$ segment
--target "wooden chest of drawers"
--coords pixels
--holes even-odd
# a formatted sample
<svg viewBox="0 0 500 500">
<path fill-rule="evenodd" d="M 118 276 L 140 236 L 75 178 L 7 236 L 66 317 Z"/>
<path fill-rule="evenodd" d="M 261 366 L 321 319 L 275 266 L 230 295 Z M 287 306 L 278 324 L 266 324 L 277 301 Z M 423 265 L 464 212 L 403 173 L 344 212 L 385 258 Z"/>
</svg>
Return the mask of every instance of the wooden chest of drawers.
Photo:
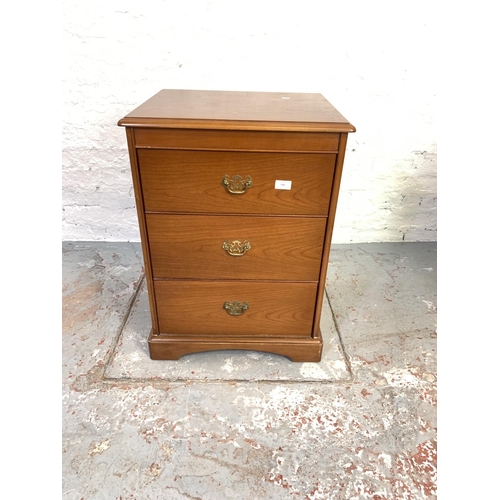
<svg viewBox="0 0 500 500">
<path fill-rule="evenodd" d="M 323 344 L 319 325 L 331 239 L 348 133 L 356 129 L 319 94 L 163 90 L 119 121 L 126 128 L 146 273 L 153 328 L 148 341 L 152 359 L 178 359 L 182 354 L 219 349 L 240 349 L 272 352 L 287 356 L 294 361 L 320 361 Z"/>
</svg>

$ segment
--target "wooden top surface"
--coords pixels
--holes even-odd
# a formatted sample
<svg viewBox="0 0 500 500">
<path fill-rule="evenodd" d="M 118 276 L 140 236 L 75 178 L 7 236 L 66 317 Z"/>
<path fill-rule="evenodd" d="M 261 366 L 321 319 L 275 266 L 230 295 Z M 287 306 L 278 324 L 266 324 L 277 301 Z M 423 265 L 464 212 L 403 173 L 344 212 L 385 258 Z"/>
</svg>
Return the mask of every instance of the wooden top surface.
<svg viewBox="0 0 500 500">
<path fill-rule="evenodd" d="M 354 132 L 355 128 L 320 94 L 304 93 L 291 93 L 224 91 L 168 90 L 162 90 L 120 120 L 117 125 L 126 126 L 164 128 L 228 129 L 237 130 L 269 130 L 335 132 Z"/>
</svg>

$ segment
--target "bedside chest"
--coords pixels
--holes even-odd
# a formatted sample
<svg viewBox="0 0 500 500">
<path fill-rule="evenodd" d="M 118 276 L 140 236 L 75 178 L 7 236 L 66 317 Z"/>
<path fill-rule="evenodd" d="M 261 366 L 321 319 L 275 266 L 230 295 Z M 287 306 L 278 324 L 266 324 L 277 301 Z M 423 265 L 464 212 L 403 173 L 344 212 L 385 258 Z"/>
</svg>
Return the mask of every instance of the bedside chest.
<svg viewBox="0 0 500 500">
<path fill-rule="evenodd" d="M 117 123 L 126 129 L 144 259 L 152 323 L 149 345 L 151 359 L 176 359 L 187 353 L 224 349 L 254 350 L 282 354 L 294 361 L 320 361 L 323 343 L 319 325 L 334 220 L 348 133 L 356 130 L 321 94 L 170 90 L 162 90 Z"/>
</svg>

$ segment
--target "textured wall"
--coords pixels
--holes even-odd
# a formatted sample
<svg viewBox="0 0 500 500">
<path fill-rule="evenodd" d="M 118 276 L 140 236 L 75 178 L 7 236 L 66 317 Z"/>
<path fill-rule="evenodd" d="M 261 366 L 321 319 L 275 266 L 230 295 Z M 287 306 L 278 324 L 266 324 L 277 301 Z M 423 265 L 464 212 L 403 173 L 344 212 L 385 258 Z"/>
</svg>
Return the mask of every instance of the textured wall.
<svg viewBox="0 0 500 500">
<path fill-rule="evenodd" d="M 193 1 L 150 0 L 146 2 L 89 0 L 82 2 L 63 0 L 63 240 L 139 241 L 139 234 L 124 129 L 116 126 L 116 121 L 162 88 L 296 92 L 320 92 L 358 128 L 349 138 L 333 242 L 432 241 L 437 240 L 436 215 L 436 39 L 434 3 L 428 2 L 263 1 L 242 2 L 233 0 Z"/>
</svg>

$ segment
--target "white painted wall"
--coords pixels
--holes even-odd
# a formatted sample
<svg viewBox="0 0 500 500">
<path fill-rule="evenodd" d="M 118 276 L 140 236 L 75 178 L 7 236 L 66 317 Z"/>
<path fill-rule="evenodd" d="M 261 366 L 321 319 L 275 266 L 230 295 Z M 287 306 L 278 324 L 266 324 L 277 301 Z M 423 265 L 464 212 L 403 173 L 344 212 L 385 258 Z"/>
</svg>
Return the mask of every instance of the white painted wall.
<svg viewBox="0 0 500 500">
<path fill-rule="evenodd" d="M 115 125 L 119 119 L 161 89 L 170 88 L 322 93 L 358 130 L 349 137 L 333 242 L 437 241 L 436 212 L 436 147 L 437 139 L 436 108 L 436 3 L 428 1 L 295 1 L 183 0 L 149 0 L 141 2 L 126 0 L 63 0 L 63 240 L 140 241 L 124 129 Z"/>
</svg>

